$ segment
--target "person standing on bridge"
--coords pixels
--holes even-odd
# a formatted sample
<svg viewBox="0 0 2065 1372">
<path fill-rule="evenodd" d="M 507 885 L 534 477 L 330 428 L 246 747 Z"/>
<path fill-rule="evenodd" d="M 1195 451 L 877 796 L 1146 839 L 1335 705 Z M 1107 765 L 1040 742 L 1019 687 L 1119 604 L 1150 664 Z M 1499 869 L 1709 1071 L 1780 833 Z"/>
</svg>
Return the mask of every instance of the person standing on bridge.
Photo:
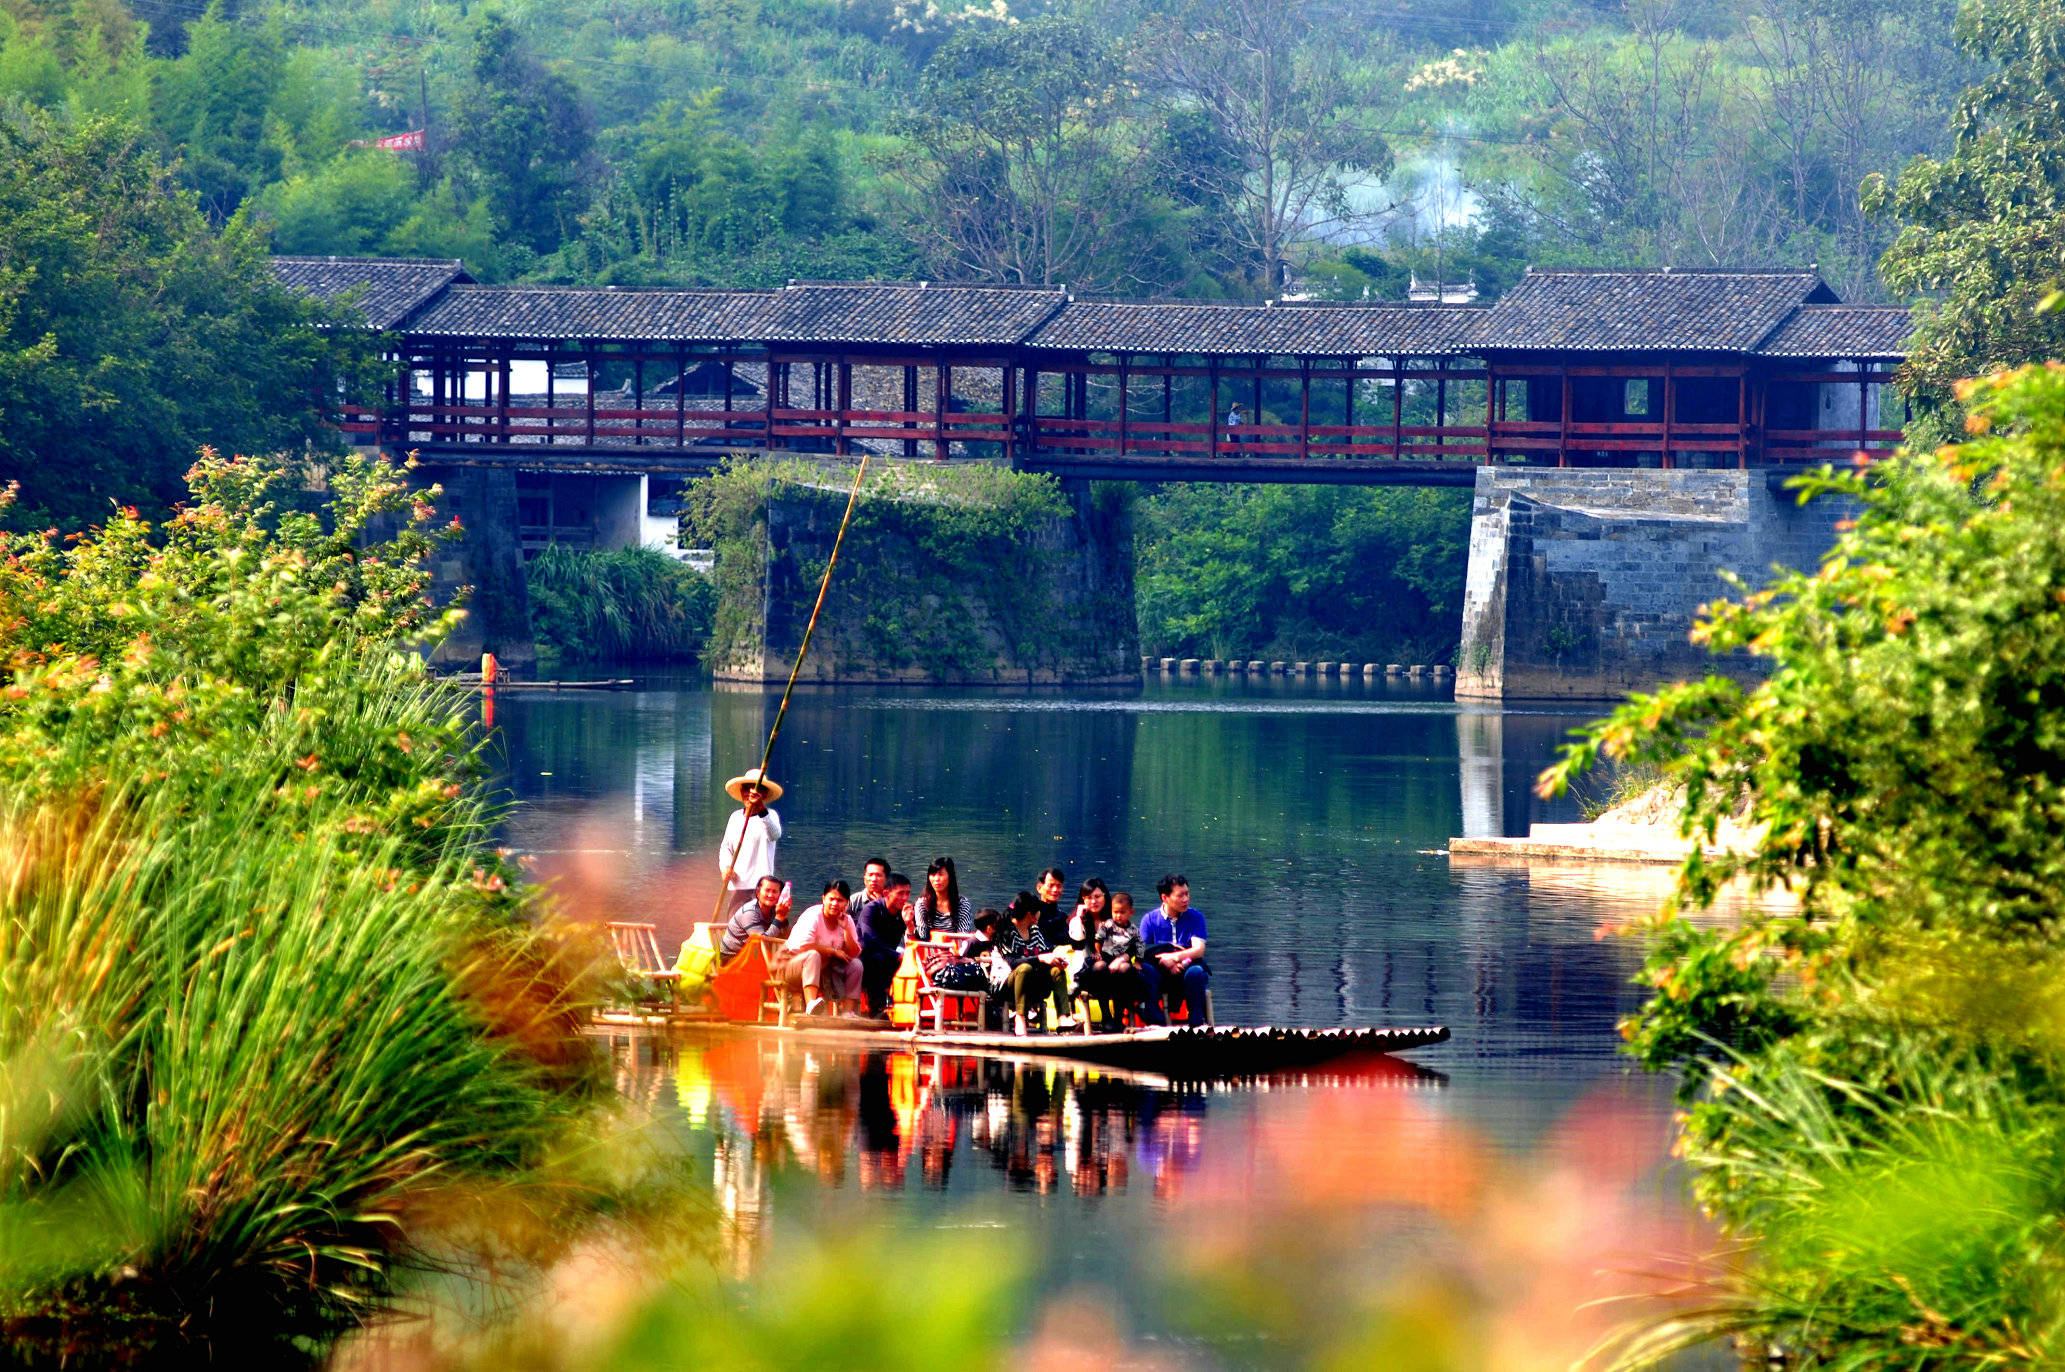
<svg viewBox="0 0 2065 1372">
<path fill-rule="evenodd" d="M 766 777 L 758 767 L 727 782 L 724 790 L 742 807 L 731 815 L 719 850 L 718 866 L 727 891 L 726 914 L 753 900 L 760 880 L 775 873 L 777 845 L 783 831 L 779 816 L 770 806 L 781 796 L 783 788 Z"/>
<path fill-rule="evenodd" d="M 1241 441 L 1238 431 L 1247 421 L 1239 404 L 1236 400 L 1230 405 L 1224 421 L 1227 442 L 1234 443 Z"/>
</svg>

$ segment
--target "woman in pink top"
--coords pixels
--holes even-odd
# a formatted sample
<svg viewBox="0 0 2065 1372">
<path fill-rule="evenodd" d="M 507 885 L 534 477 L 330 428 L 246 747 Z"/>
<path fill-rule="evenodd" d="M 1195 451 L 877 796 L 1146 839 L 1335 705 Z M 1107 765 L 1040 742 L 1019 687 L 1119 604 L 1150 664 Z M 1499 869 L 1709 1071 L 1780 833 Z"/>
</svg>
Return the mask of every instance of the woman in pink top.
<svg viewBox="0 0 2065 1372">
<path fill-rule="evenodd" d="M 821 903 L 806 910 L 798 919 L 785 946 L 787 956 L 782 975 L 788 985 L 803 991 L 806 1014 L 816 1014 L 827 1010 L 827 991 L 836 1004 L 828 1008 L 852 1011 L 862 995 L 862 972 L 860 936 L 849 912 L 850 888 L 844 880 L 834 880 L 826 886 Z"/>
</svg>

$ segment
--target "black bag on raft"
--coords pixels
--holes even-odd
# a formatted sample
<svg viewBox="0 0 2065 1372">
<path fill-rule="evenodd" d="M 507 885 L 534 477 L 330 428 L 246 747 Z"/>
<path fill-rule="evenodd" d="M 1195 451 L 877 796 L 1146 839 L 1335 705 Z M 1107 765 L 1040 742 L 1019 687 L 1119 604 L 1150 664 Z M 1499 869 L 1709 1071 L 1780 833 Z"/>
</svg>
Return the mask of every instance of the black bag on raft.
<svg viewBox="0 0 2065 1372">
<path fill-rule="evenodd" d="M 934 970 L 931 979 L 934 986 L 943 990 L 971 993 L 987 993 L 990 989 L 989 975 L 978 961 L 971 959 L 961 959 L 945 963 Z"/>
</svg>

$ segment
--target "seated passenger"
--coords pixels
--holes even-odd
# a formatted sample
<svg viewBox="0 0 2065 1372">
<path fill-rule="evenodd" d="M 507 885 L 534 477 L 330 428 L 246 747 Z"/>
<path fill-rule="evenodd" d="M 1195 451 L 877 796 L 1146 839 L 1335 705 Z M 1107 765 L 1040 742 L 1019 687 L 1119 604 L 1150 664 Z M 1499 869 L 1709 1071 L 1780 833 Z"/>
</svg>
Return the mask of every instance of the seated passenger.
<svg viewBox="0 0 2065 1372">
<path fill-rule="evenodd" d="M 1052 948 L 1039 924 L 1043 902 L 1032 893 L 1021 891 L 1009 908 L 1010 925 L 999 945 L 1011 970 L 1002 990 L 1011 1007 L 1013 1031 L 1022 1037 L 1028 1033 L 1028 1013 L 1055 994 L 1067 953 Z"/>
<path fill-rule="evenodd" d="M 1059 868 L 1049 868 L 1042 873 L 1035 888 L 1037 899 L 1037 920 L 1050 948 L 1058 948 L 1069 941 L 1068 922 L 1059 905 L 1065 885 L 1065 876 Z"/>
<path fill-rule="evenodd" d="M 886 1013 L 890 989 L 901 959 L 906 930 L 905 914 L 910 896 L 910 879 L 900 874 L 888 873 L 883 881 L 883 896 L 863 901 L 857 924 L 861 941 L 861 960 L 863 967 L 863 990 L 869 1013 L 878 1016 Z"/>
<path fill-rule="evenodd" d="M 964 955 L 971 958 L 980 958 L 1000 949 L 999 929 L 1003 922 L 1002 913 L 993 908 L 985 907 L 976 912 L 972 921 L 975 938 L 964 949 Z"/>
<path fill-rule="evenodd" d="M 1117 892 L 1111 898 L 1111 915 L 1098 925 L 1095 940 L 1078 982 L 1084 993 L 1101 1002 L 1104 1026 L 1111 1031 L 1123 1027 L 1122 1011 L 1133 1008 L 1148 1025 L 1166 1024 L 1157 978 L 1147 968 L 1143 935 L 1132 923 L 1135 902 L 1128 892 Z"/>
<path fill-rule="evenodd" d="M 1079 887 L 1078 896 L 1066 929 L 1068 942 L 1078 949 L 1088 949 L 1095 940 L 1098 927 L 1108 915 L 1109 892 L 1102 878 L 1090 877 Z"/>
<path fill-rule="evenodd" d="M 793 907 L 790 886 L 777 876 L 767 874 L 759 879 L 752 900 L 742 905 L 732 913 L 720 941 L 720 960 L 728 962 L 737 955 L 751 935 L 758 933 L 774 939 L 786 939 L 790 931 L 789 918 Z"/>
<path fill-rule="evenodd" d="M 1184 1009 L 1193 1025 L 1204 1021 L 1204 998 L 1210 979 L 1205 963 L 1206 925 L 1202 913 L 1191 907 L 1187 877 L 1170 873 L 1157 884 L 1162 903 L 1142 921 L 1141 934 L 1147 947 L 1149 960 L 1158 973 L 1160 991 L 1172 1015 L 1179 1009 Z"/>
<path fill-rule="evenodd" d="M 797 920 L 785 946 L 784 981 L 791 987 L 800 988 L 805 998 L 805 1013 L 816 1014 L 832 1008 L 853 1009 L 862 995 L 861 947 L 858 932 L 849 913 L 850 889 L 844 880 L 835 880 L 826 885 L 821 903 L 806 910 Z"/>
<path fill-rule="evenodd" d="M 935 858 L 926 871 L 926 887 L 918 896 L 913 908 L 912 938 L 924 942 L 935 933 L 969 934 L 974 931 L 972 902 L 959 891 L 955 865 L 951 857 Z"/>
</svg>

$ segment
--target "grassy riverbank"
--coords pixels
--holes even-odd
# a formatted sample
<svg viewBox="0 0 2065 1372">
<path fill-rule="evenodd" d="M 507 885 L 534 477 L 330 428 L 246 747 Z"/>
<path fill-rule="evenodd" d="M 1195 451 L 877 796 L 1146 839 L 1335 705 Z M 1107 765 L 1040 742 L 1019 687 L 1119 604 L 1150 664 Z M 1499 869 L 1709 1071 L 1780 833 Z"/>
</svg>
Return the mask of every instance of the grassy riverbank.
<svg viewBox="0 0 2065 1372">
<path fill-rule="evenodd" d="M 421 595 L 428 536 L 415 524 L 385 545 L 361 542 L 369 522 L 412 503 L 396 472 L 353 462 L 332 475 L 336 501 L 325 518 L 280 513 L 271 502 L 279 471 L 209 456 L 192 472 L 193 503 L 160 530 L 123 511 L 87 540 L 13 539 L 0 566 L 0 641 L 10 664 L 0 711 L 0 1326 L 15 1349 L 149 1361 L 194 1338 L 223 1347 L 317 1337 L 367 1314 L 403 1269 L 424 1259 L 420 1221 L 442 1194 L 510 1182 L 542 1161 L 582 1111 L 596 1077 L 574 1031 L 586 962 L 535 918 L 487 842 L 490 821 L 463 699 L 430 683 L 402 646 L 441 627 Z"/>
</svg>

